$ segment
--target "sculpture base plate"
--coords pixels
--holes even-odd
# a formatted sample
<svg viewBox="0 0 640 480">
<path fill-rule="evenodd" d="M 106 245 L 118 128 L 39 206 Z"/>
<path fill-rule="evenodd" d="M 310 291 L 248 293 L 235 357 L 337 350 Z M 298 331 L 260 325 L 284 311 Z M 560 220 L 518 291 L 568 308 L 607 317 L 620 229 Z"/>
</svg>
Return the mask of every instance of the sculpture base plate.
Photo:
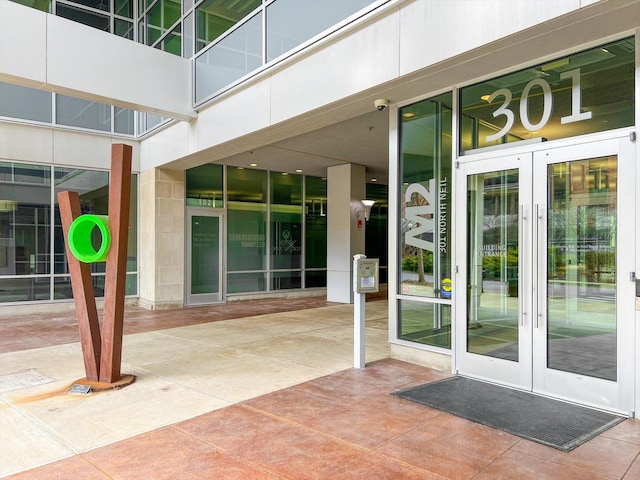
<svg viewBox="0 0 640 480">
<path fill-rule="evenodd" d="M 135 375 L 127 374 L 123 374 L 117 382 L 109 383 L 89 380 L 85 377 L 74 382 L 74 384 L 81 385 L 85 385 L 90 386 L 92 391 L 95 392 L 120 389 L 134 383 L 135 379 L 136 379 Z"/>
</svg>

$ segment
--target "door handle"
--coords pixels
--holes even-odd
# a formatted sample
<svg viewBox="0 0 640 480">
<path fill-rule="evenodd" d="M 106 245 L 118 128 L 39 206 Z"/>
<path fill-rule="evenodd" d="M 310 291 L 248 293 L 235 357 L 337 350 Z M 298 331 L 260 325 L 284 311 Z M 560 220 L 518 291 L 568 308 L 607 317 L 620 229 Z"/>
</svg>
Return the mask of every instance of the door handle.
<svg viewBox="0 0 640 480">
<path fill-rule="evenodd" d="M 525 223 L 527 219 L 527 214 L 523 204 L 519 206 L 519 218 L 522 220 L 519 222 L 518 237 L 518 267 L 518 296 L 521 315 L 520 320 L 520 326 L 524 326 L 527 313 L 525 309 L 525 304 L 523 294 L 524 290 L 523 286 L 523 282 L 526 277 L 527 273 L 524 267 L 525 263 L 521 252 L 526 252 L 526 248 L 525 241 L 526 237 L 525 232 Z"/>
<path fill-rule="evenodd" d="M 541 228 L 540 223 L 542 216 L 541 210 L 538 203 L 535 206 L 535 237 L 534 260 L 535 261 L 533 269 L 535 274 L 534 283 L 534 292 L 536 300 L 536 311 L 535 328 L 540 328 L 540 320 L 542 317 L 542 312 L 540 306 L 540 298 L 541 300 L 539 280 L 540 282 L 540 264 L 539 266 L 541 244 L 540 237 Z"/>
</svg>

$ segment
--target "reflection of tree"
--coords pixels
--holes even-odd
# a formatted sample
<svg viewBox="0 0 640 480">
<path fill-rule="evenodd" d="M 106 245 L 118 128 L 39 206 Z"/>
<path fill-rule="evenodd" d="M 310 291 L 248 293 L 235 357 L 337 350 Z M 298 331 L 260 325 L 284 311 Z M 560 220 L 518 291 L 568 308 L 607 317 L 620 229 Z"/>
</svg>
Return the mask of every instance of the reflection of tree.
<svg viewBox="0 0 640 480">
<path fill-rule="evenodd" d="M 425 274 L 425 254 L 432 256 L 432 252 L 425 252 L 422 248 L 406 244 L 405 241 L 405 234 L 415 226 L 410 221 L 406 219 L 406 210 L 407 204 L 401 201 L 401 228 L 402 260 L 403 270 L 412 270 L 417 269 L 418 278 L 417 283 L 426 283 Z M 429 204 L 426 199 L 420 195 L 414 194 L 412 197 L 412 203 L 408 206 L 425 206 Z M 428 240 L 433 241 L 433 232 L 427 232 L 425 236 L 431 236 Z M 433 215 L 429 215 L 425 218 L 433 217 Z M 411 258 L 415 258 L 415 262 L 412 261 Z M 432 266 L 432 257 L 430 264 Z M 404 199 L 404 191 L 403 196 Z"/>
</svg>

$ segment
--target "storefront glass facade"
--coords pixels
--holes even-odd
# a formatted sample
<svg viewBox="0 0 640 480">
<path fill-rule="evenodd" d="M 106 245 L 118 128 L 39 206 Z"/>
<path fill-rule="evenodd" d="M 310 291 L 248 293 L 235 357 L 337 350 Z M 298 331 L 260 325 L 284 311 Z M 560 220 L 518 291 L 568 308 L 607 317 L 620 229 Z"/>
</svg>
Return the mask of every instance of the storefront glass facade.
<svg viewBox="0 0 640 480">
<path fill-rule="evenodd" d="M 452 93 L 448 93 L 400 108 L 400 160 L 399 169 L 402 186 L 400 190 L 399 207 L 400 228 L 399 233 L 399 293 L 400 299 L 398 307 L 399 328 L 398 335 L 401 339 L 439 347 L 450 348 L 451 340 L 451 210 L 452 162 Z"/>
<path fill-rule="evenodd" d="M 82 214 L 108 215 L 109 172 L 68 167 L 53 167 L 41 165 L 0 162 L 0 303 L 65 300 L 73 298 L 57 198 L 57 193 L 68 190 L 79 193 Z M 137 174 L 132 180 L 129 239 L 127 253 L 127 274 L 126 295 L 137 295 L 137 217 Z M 103 297 L 105 263 L 91 263 L 91 269 L 96 297 Z"/>
<path fill-rule="evenodd" d="M 235 294 L 326 287 L 327 228 L 326 223 L 327 194 L 325 178 L 278 172 L 217 165 L 206 165 L 186 171 L 187 207 L 207 207 L 226 212 L 226 293 Z"/>
</svg>

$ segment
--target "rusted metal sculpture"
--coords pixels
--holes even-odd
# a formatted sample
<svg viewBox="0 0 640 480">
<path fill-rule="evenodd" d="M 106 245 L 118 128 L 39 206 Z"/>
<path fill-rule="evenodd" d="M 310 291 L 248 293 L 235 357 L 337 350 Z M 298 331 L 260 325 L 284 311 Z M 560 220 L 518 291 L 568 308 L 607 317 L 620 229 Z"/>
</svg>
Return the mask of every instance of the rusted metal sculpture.
<svg viewBox="0 0 640 480">
<path fill-rule="evenodd" d="M 58 197 L 67 255 L 85 368 L 86 378 L 75 383 L 87 383 L 95 390 L 121 387 L 132 383 L 136 378 L 131 375 L 121 375 L 121 364 L 123 333 L 124 305 L 130 197 L 132 147 L 124 144 L 114 144 L 112 148 L 107 230 L 105 217 L 82 215 L 77 192 L 59 192 Z M 106 254 L 106 265 L 103 323 L 100 329 L 89 261 L 104 261 Z M 101 251 L 95 251 L 88 240 L 94 225 L 100 227 L 103 237 Z M 85 235 L 87 239 L 85 246 L 89 252 L 74 244 L 74 235 Z"/>
</svg>

